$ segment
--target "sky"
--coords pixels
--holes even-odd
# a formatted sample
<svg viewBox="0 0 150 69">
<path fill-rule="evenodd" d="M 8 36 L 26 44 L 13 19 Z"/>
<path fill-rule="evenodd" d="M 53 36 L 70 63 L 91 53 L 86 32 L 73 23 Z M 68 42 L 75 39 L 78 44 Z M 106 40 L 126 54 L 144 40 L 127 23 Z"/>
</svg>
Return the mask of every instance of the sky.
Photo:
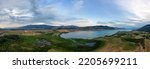
<svg viewBox="0 0 150 69">
<path fill-rule="evenodd" d="M 91 26 L 100 25 L 116 27 L 133 28 L 135 28 L 143 26 L 150 23 L 150 0 L 0 0 L 0 28 L 5 28 L 18 27 L 26 25 L 39 25 L 46 24 L 44 25 L 63 26 L 71 25 L 82 26 Z"/>
</svg>

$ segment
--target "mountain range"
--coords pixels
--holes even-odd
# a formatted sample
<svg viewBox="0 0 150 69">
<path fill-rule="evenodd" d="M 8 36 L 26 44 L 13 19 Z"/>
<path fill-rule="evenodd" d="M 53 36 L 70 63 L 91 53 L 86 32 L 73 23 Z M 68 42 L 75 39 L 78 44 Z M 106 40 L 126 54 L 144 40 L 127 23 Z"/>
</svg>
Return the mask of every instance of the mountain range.
<svg viewBox="0 0 150 69">
<path fill-rule="evenodd" d="M 150 24 L 146 25 L 138 29 L 137 30 L 137 31 L 141 31 L 150 32 Z"/>
<path fill-rule="evenodd" d="M 119 29 L 124 29 L 122 28 L 113 27 L 107 26 L 91 26 L 81 27 L 72 25 L 66 26 L 57 26 L 43 25 L 28 25 L 24 26 L 15 28 L 2 28 L 5 29 L 18 30 L 38 30 L 45 29 L 58 30 L 62 29 L 75 30 L 106 30 Z"/>
</svg>

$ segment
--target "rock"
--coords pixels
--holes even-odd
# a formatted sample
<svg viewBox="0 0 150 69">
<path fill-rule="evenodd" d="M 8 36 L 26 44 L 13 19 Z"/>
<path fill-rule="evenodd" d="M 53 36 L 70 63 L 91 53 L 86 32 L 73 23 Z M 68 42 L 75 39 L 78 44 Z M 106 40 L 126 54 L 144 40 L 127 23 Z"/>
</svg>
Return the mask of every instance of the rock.
<svg viewBox="0 0 150 69">
<path fill-rule="evenodd" d="M 88 47 L 92 47 L 96 44 L 94 43 L 86 43 L 85 45 Z"/>
<path fill-rule="evenodd" d="M 50 46 L 51 44 L 52 43 L 46 40 L 42 39 L 43 40 L 38 40 L 35 42 L 36 46 L 45 47 L 46 46 Z"/>
</svg>

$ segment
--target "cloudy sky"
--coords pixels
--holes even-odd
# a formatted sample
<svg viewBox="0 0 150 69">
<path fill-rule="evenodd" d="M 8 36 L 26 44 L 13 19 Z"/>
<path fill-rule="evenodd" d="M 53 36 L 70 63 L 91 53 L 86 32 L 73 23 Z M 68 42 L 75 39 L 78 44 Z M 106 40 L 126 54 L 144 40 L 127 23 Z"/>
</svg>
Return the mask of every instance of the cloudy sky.
<svg viewBox="0 0 150 69">
<path fill-rule="evenodd" d="M 64 25 L 69 25 L 86 26 L 103 25 L 119 27 L 128 27 L 126 28 L 133 27 L 140 27 L 146 24 L 149 24 L 150 22 L 150 0 L 0 0 L 0 28 L 12 27 L 16 27 L 20 26 L 36 24 L 37 25 L 43 24 L 59 26 Z"/>
</svg>

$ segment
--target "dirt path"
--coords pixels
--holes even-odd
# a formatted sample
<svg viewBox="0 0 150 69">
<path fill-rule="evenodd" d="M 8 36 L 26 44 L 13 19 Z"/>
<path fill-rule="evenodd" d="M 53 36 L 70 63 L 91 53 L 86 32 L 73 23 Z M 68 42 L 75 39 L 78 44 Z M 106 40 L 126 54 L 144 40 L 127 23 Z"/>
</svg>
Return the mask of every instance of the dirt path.
<svg viewBox="0 0 150 69">
<path fill-rule="evenodd" d="M 145 50 L 142 45 L 143 44 L 139 43 L 139 49 L 140 47 L 139 52 L 145 52 Z"/>
</svg>

